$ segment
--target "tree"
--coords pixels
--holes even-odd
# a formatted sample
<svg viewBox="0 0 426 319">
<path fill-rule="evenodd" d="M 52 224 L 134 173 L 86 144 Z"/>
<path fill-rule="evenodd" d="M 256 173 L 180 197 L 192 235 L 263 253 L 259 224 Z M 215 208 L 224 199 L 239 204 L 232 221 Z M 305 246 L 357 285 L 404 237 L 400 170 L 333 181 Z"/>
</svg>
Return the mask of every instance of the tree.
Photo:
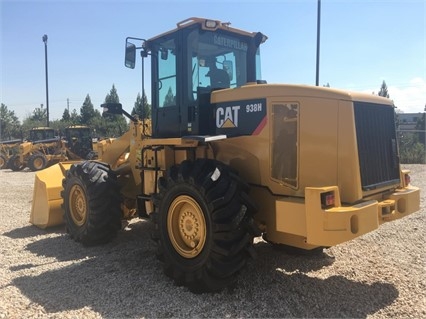
<svg viewBox="0 0 426 319">
<path fill-rule="evenodd" d="M 120 136 L 125 133 L 128 129 L 128 125 L 124 116 L 120 115 L 111 114 L 103 113 L 101 119 L 95 121 L 95 128 L 98 134 L 102 137 L 116 137 Z M 119 97 L 116 89 L 114 83 L 110 91 L 106 96 L 104 103 L 119 103 Z"/>
<path fill-rule="evenodd" d="M 401 163 L 410 164 L 426 164 L 425 141 L 425 113 L 419 113 L 420 116 L 418 117 L 414 131 L 400 131 L 398 135 L 399 150 Z"/>
<path fill-rule="evenodd" d="M 69 126 L 69 122 L 65 122 L 61 120 L 53 120 L 49 122 L 49 127 L 55 129 L 56 135 L 61 136 L 65 135 L 64 134 L 64 129 Z"/>
<path fill-rule="evenodd" d="M 387 86 L 385 82 L 384 80 L 382 84 L 379 92 L 378 95 L 384 97 L 389 98 L 389 96 Z"/>
<path fill-rule="evenodd" d="M 65 109 L 62 116 L 61 121 L 64 122 L 69 122 L 71 117 L 70 118 L 70 113 L 68 109 L 69 108 L 65 108 Z"/>
<path fill-rule="evenodd" d="M 412 132 L 405 132 L 399 136 L 399 145 L 400 159 L 401 163 L 408 164 L 425 164 L 425 145 L 418 141 L 418 136 Z"/>
<path fill-rule="evenodd" d="M 170 86 L 166 95 L 165 98 L 163 105 L 164 107 L 167 106 L 172 106 L 176 104 L 174 95 L 171 87 Z"/>
<path fill-rule="evenodd" d="M 89 94 L 87 94 L 87 95 L 80 110 L 80 120 L 81 124 L 90 126 L 94 121 L 95 118 L 99 118 L 101 116 L 100 115 L 99 111 L 95 110 L 90 98 Z"/>
<path fill-rule="evenodd" d="M 119 103 L 119 97 L 116 89 L 114 84 L 113 84 L 111 89 L 109 93 L 109 94 L 106 95 L 104 103 Z"/>
<path fill-rule="evenodd" d="M 417 121 L 415 129 L 419 131 L 417 134 L 418 134 L 418 141 L 424 145 L 426 144 L 426 136 L 425 125 L 425 121 L 426 113 L 424 112 L 419 114 L 421 115 L 420 116 Z"/>
<path fill-rule="evenodd" d="M 18 118 L 15 114 L 14 111 L 9 111 L 7 106 L 5 104 L 1 103 L 0 110 L 0 140 L 7 140 L 20 137 L 21 133 L 20 132 L 20 123 Z"/>
<path fill-rule="evenodd" d="M 133 115 L 137 115 L 139 119 L 150 118 L 151 116 L 151 106 L 152 105 L 148 104 L 147 98 L 145 94 L 145 92 L 143 92 L 143 96 L 141 99 L 140 93 L 138 93 L 134 106 L 134 107 L 131 113 Z"/>
<path fill-rule="evenodd" d="M 43 126 L 44 125 L 45 126 L 47 122 L 47 109 L 43 108 L 43 106 L 42 104 L 40 108 L 36 107 L 33 112 L 32 116 L 29 118 L 33 121 L 38 122 L 44 122 Z"/>
<path fill-rule="evenodd" d="M 27 116 L 23 121 L 22 125 L 23 137 L 26 138 L 28 137 L 28 133 L 30 129 L 37 127 L 45 127 L 47 123 L 47 109 L 43 108 L 42 104 L 41 107 L 37 107 L 33 110 L 32 115 Z"/>
</svg>

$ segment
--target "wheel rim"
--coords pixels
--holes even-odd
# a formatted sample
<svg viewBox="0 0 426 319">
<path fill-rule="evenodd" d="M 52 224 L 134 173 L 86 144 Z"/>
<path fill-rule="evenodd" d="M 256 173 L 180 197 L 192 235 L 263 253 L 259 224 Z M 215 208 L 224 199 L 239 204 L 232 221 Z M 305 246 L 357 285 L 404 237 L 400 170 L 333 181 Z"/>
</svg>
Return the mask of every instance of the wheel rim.
<svg viewBox="0 0 426 319">
<path fill-rule="evenodd" d="M 167 224 L 169 237 L 174 248 L 183 258 L 194 258 L 200 254 L 203 249 L 206 239 L 206 225 L 204 215 L 200 206 L 194 199 L 185 195 L 177 197 L 171 204 L 168 211 Z"/>
<path fill-rule="evenodd" d="M 73 221 L 77 226 L 82 226 L 85 222 L 87 218 L 87 203 L 85 194 L 83 188 L 79 185 L 75 185 L 71 187 L 69 203 L 70 214 Z"/>
<path fill-rule="evenodd" d="M 33 164 L 36 169 L 40 169 L 43 168 L 43 164 L 44 164 L 43 158 L 39 157 L 37 157 L 36 159 L 35 157 Z"/>
</svg>

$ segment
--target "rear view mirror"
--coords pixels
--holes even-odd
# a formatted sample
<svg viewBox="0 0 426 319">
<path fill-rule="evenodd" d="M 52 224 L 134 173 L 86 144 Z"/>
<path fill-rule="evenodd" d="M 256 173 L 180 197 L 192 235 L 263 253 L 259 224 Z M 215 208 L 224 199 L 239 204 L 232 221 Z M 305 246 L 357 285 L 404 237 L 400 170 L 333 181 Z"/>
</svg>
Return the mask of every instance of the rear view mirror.
<svg viewBox="0 0 426 319">
<path fill-rule="evenodd" d="M 135 65 L 136 55 L 136 47 L 133 43 L 127 42 L 127 38 L 126 40 L 126 44 L 125 59 L 125 65 L 126 67 L 134 69 Z"/>
<path fill-rule="evenodd" d="M 120 115 L 123 114 L 122 104 L 120 103 L 103 103 L 105 104 L 101 104 L 101 106 L 103 109 L 103 113 L 110 114 L 116 114 Z"/>
</svg>

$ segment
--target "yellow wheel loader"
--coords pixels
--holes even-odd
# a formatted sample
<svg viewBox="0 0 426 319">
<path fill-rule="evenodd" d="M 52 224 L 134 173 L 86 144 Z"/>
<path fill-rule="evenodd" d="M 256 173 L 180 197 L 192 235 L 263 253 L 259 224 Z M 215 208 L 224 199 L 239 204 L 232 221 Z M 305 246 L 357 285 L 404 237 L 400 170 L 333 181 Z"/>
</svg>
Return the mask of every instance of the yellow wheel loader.
<svg viewBox="0 0 426 319">
<path fill-rule="evenodd" d="M 93 158 L 95 152 L 93 151 L 91 133 L 90 128 L 83 126 L 71 126 L 66 128 L 63 137 L 55 136 L 54 129 L 41 127 L 30 130 L 29 139 L 19 145 L 18 152 L 11 157 L 8 162 L 8 168 L 17 171 L 21 170 L 27 167 L 32 171 L 36 171 L 41 170 L 58 162 L 69 160 L 77 160 Z"/>
<path fill-rule="evenodd" d="M 102 154 L 102 161 L 90 161 L 61 163 L 36 174 L 30 222 L 42 228 L 64 223 L 71 237 L 85 245 L 109 242 L 120 229 L 120 219 L 148 215 L 155 226 L 152 236 L 157 246 L 157 256 L 163 265 L 165 274 L 194 292 L 219 291 L 231 284 L 254 252 L 253 238 L 260 235 L 271 244 L 311 251 L 339 244 L 377 229 L 382 223 L 404 217 L 419 210 L 419 189 L 410 185 L 408 172 L 400 169 L 394 117 L 394 104 L 387 98 L 320 87 L 278 84 L 269 84 L 260 77 L 260 45 L 268 38 L 262 34 L 243 31 L 216 20 L 191 18 L 177 24 L 177 28 L 147 40 L 127 38 L 125 66 L 134 68 L 136 52 L 140 48 L 142 57 L 151 59 L 152 124 L 132 117 L 118 104 L 103 104 L 105 112 L 125 115 L 131 119 L 129 131 L 111 143 Z"/>
</svg>

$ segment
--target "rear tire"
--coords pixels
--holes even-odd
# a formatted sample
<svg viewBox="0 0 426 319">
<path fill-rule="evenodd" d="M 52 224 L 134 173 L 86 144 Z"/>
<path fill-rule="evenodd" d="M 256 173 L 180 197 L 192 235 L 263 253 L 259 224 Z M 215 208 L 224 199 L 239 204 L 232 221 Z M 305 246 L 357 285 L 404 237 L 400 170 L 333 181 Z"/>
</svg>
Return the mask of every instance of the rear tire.
<svg viewBox="0 0 426 319">
<path fill-rule="evenodd" d="M 217 161 L 204 159 L 199 159 L 194 162 L 185 161 L 180 165 L 171 168 L 168 173 L 168 178 L 160 178 L 159 185 L 160 191 L 155 200 L 155 212 L 152 216 L 156 227 L 152 237 L 158 242 L 157 258 L 164 262 L 164 272 L 179 285 L 187 286 L 191 291 L 196 293 L 220 291 L 234 282 L 237 274 L 245 265 L 250 256 L 254 256 L 253 237 L 259 234 L 253 223 L 254 206 L 247 194 L 248 186 L 227 166 Z"/>
<path fill-rule="evenodd" d="M 38 171 L 44 169 L 47 165 L 47 159 L 44 154 L 40 153 L 35 153 L 30 156 L 30 157 L 27 164 L 31 171 Z"/>
<path fill-rule="evenodd" d="M 121 201 L 119 189 L 116 176 L 107 164 L 86 161 L 82 163 L 72 165 L 63 182 L 63 190 L 61 194 L 63 201 L 62 207 L 67 231 L 74 240 L 88 246 L 107 243 L 113 239 L 121 227 Z"/>
<path fill-rule="evenodd" d="M 24 169 L 25 167 L 25 166 L 20 160 L 20 156 L 18 155 L 13 155 L 9 160 L 7 164 L 7 167 L 14 171 L 20 171 Z"/>
</svg>

